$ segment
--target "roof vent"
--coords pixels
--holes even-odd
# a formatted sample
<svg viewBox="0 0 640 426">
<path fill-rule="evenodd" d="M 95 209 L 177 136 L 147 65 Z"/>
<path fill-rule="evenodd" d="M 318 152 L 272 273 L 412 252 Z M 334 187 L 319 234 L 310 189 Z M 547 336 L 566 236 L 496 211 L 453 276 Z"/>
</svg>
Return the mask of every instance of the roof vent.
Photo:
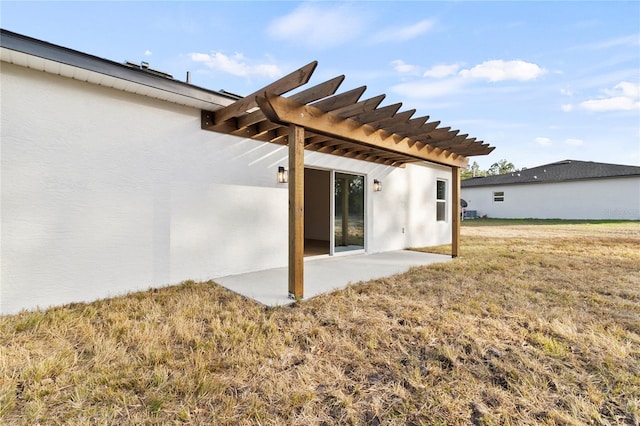
<svg viewBox="0 0 640 426">
<path fill-rule="evenodd" d="M 130 61 L 125 61 L 124 64 L 125 66 L 136 69 L 139 69 L 154 75 L 170 79 L 173 79 L 173 76 L 170 74 L 162 71 L 156 70 L 150 67 L 148 62 L 142 61 L 139 65 Z"/>
</svg>

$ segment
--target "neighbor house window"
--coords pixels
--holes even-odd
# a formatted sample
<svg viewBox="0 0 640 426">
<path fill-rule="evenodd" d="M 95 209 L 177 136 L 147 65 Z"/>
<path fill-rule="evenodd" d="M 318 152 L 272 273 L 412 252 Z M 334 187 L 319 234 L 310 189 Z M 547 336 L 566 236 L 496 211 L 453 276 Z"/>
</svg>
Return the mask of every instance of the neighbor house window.
<svg viewBox="0 0 640 426">
<path fill-rule="evenodd" d="M 437 207 L 436 214 L 437 221 L 446 221 L 446 181 L 437 180 L 436 206 Z"/>
<path fill-rule="evenodd" d="M 498 192 L 493 192 L 493 201 L 496 202 L 503 202 L 504 200 L 504 192 L 502 191 Z"/>
</svg>

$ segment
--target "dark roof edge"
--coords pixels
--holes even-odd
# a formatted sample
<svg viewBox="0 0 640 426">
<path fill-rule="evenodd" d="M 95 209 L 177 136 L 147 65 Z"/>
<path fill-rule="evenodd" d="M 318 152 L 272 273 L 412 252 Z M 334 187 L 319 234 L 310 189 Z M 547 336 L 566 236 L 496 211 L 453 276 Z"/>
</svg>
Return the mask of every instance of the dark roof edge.
<svg viewBox="0 0 640 426">
<path fill-rule="evenodd" d="M 551 166 L 566 165 L 574 163 L 577 164 L 592 164 L 605 166 L 622 167 L 640 167 L 635 165 L 627 164 L 623 164 L 603 162 L 584 160 L 567 159 L 563 160 L 557 161 L 545 164 L 527 169 L 525 170 L 530 170 L 540 168 L 550 167 Z"/>
<path fill-rule="evenodd" d="M 209 97 L 215 96 L 231 100 L 237 99 L 224 92 L 217 92 L 177 80 L 153 74 L 141 69 L 133 68 L 124 64 L 33 38 L 0 28 L 0 47 L 68 65 L 151 87 L 191 98 L 204 100 L 202 95 Z"/>
</svg>

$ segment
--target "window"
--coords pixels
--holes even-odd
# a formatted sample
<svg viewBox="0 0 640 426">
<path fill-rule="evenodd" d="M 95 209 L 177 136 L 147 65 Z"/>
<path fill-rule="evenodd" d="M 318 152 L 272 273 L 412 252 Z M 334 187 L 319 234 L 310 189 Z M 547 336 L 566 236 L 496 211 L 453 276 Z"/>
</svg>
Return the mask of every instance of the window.
<svg viewBox="0 0 640 426">
<path fill-rule="evenodd" d="M 437 180 L 436 203 L 436 217 L 437 221 L 446 221 L 446 181 Z"/>
<path fill-rule="evenodd" d="M 493 201 L 496 202 L 503 202 L 504 200 L 504 192 L 502 191 L 498 192 L 493 192 Z"/>
</svg>

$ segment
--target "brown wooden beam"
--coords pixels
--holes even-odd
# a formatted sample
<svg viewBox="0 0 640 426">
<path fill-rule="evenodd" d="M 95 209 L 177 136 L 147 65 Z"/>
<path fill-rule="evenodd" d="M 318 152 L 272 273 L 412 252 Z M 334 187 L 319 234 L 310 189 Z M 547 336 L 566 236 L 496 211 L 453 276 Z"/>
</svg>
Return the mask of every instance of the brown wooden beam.
<svg viewBox="0 0 640 426">
<path fill-rule="evenodd" d="M 450 139 L 456 136 L 459 132 L 459 130 L 453 130 L 449 127 L 442 128 L 438 128 L 427 134 L 424 138 L 425 142 L 429 143 L 432 141 L 442 141 Z"/>
<path fill-rule="evenodd" d="M 352 118 L 352 117 L 365 112 L 375 110 L 385 97 L 385 95 L 379 95 L 379 96 L 352 104 L 336 109 L 331 110 L 321 107 L 318 108 L 326 112 L 330 112 L 342 118 Z M 308 141 L 308 144 L 315 145 L 332 139 L 332 137 L 316 135 L 312 140 Z M 313 106 L 317 106 L 320 104 L 313 104 Z"/>
<path fill-rule="evenodd" d="M 439 149 L 422 149 L 410 139 L 375 128 L 352 119 L 344 119 L 311 106 L 303 105 L 277 95 L 267 94 L 263 96 L 258 96 L 256 101 L 268 119 L 274 122 L 287 125 L 294 124 L 305 127 L 309 131 L 365 145 L 383 150 L 410 156 L 419 159 L 456 167 L 467 167 L 468 161 L 466 157 L 458 155 L 452 155 L 447 151 Z"/>
<path fill-rule="evenodd" d="M 297 102 L 308 104 L 309 103 L 315 102 L 328 97 L 334 95 L 337 90 L 345 79 L 345 75 L 341 75 L 312 87 L 301 91 L 290 96 L 291 99 Z"/>
<path fill-rule="evenodd" d="M 425 125 L 426 122 L 429 118 L 429 116 L 424 116 L 411 119 L 406 123 L 401 123 L 396 125 L 390 126 L 385 126 L 386 130 L 391 132 L 395 132 L 406 135 L 412 134 Z"/>
<path fill-rule="evenodd" d="M 288 289 L 290 297 L 300 300 L 304 295 L 304 242 L 304 128 L 291 123 L 289 127 L 289 173 L 288 177 L 289 193 L 289 248 L 288 271 Z"/>
<path fill-rule="evenodd" d="M 482 143 L 482 141 L 476 143 L 476 145 L 472 148 L 467 148 L 465 151 L 469 156 L 474 155 L 487 155 L 491 153 L 495 148 L 496 147 L 491 147 L 487 144 Z"/>
<path fill-rule="evenodd" d="M 412 110 L 404 111 L 396 114 L 391 117 L 374 122 L 370 122 L 371 125 L 378 129 L 382 128 L 388 131 L 391 126 L 395 126 L 399 124 L 407 124 L 410 118 L 417 110 L 413 109 Z"/>
<path fill-rule="evenodd" d="M 453 203 L 451 211 L 452 211 L 452 257 L 455 258 L 460 256 L 460 228 L 461 224 L 460 203 L 460 167 L 452 167 L 452 203 Z"/>
<path fill-rule="evenodd" d="M 373 123 L 385 119 L 389 118 L 394 116 L 401 107 L 403 103 L 397 103 L 380 108 L 379 108 L 354 116 L 353 119 L 361 123 Z"/>
<path fill-rule="evenodd" d="M 244 98 L 240 99 L 228 106 L 214 112 L 214 122 L 210 124 L 218 124 L 230 118 L 239 116 L 248 110 L 256 106 L 255 99 L 257 95 L 262 95 L 266 92 L 280 95 L 303 85 L 308 82 L 319 62 L 313 61 L 305 66 L 287 75 Z"/>
<path fill-rule="evenodd" d="M 384 94 L 375 97 L 336 109 L 331 110 L 331 112 L 342 118 L 350 118 L 356 115 L 369 111 L 376 109 L 380 103 L 384 100 L 385 96 Z"/>
<path fill-rule="evenodd" d="M 434 122 L 428 122 L 424 124 L 424 125 L 420 127 L 415 129 L 411 132 L 404 133 L 405 135 L 410 137 L 413 139 L 420 140 L 424 138 L 431 132 L 437 128 L 441 123 L 439 120 Z"/>
<path fill-rule="evenodd" d="M 357 88 L 320 100 L 312 104 L 314 106 L 324 111 L 328 111 L 349 106 L 355 104 L 362 95 L 366 89 L 366 86 L 362 86 Z"/>
<path fill-rule="evenodd" d="M 342 75 L 302 91 L 291 96 L 290 99 L 306 104 L 312 102 L 325 98 L 334 94 L 346 77 Z M 237 120 L 237 128 L 240 129 L 253 125 L 266 120 L 266 118 L 260 109 L 255 111 L 238 117 Z"/>
</svg>

